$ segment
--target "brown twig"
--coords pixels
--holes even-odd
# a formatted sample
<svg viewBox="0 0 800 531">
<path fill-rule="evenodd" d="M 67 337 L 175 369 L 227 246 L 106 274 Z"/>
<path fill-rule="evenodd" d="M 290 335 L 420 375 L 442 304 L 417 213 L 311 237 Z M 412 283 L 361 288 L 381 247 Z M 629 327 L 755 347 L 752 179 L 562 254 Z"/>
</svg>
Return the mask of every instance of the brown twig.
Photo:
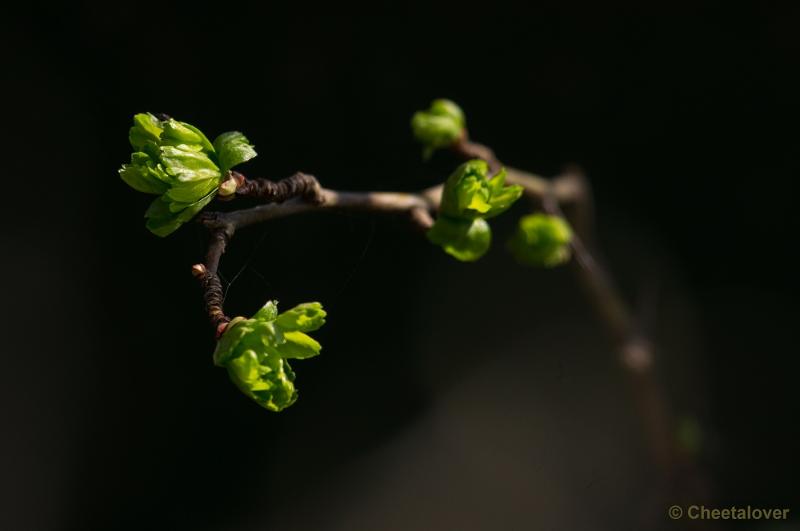
<svg viewBox="0 0 800 531">
<path fill-rule="evenodd" d="M 301 197 L 311 203 L 322 203 L 320 183 L 313 176 L 300 172 L 276 182 L 265 179 L 248 179 L 239 172 L 231 171 L 230 175 L 237 183 L 236 195 L 240 197 L 248 197 L 258 199 L 266 203 L 281 203 L 292 198 Z"/>
<path fill-rule="evenodd" d="M 438 208 L 444 186 L 439 185 L 414 193 L 392 192 L 357 192 L 339 191 L 322 188 L 314 176 L 298 172 L 290 177 L 275 182 L 264 179 L 249 179 L 237 172 L 231 172 L 229 178 L 234 180 L 236 185 L 235 193 L 221 199 L 228 201 L 235 197 L 257 198 L 266 203 L 254 207 L 226 212 L 205 212 L 198 220 L 210 230 L 210 239 L 205 263 L 193 266 L 193 273 L 201 283 L 207 313 L 218 337 L 231 319 L 223 311 L 223 292 L 217 270 L 227 244 L 238 229 L 273 219 L 314 211 L 334 210 L 403 215 L 418 230 L 425 231 L 433 225 L 432 215 Z M 554 194 L 558 201 L 566 205 L 575 205 L 583 191 L 572 176 L 566 175 L 553 181 L 510 167 L 507 180 L 523 186 L 528 197 L 535 201 L 543 201 L 548 194 Z M 462 145 L 462 155 L 466 157 L 491 157 L 489 164 L 496 172 L 500 167 L 491 149 L 478 144 L 468 142 Z"/>
<path fill-rule="evenodd" d="M 201 284 L 207 314 L 218 338 L 231 320 L 223 311 L 224 294 L 218 274 L 219 263 L 229 241 L 238 229 L 269 220 L 312 211 L 352 211 L 391 214 L 405 216 L 412 226 L 421 231 L 429 229 L 433 223 L 431 213 L 436 211 L 441 193 L 440 186 L 416 194 L 393 192 L 348 192 L 331 190 L 322 188 L 316 178 L 307 174 L 299 173 L 277 182 L 260 179 L 248 179 L 239 173 L 231 172 L 237 183 L 236 195 L 261 199 L 268 203 L 254 207 L 227 212 L 207 212 L 198 217 L 199 221 L 210 230 L 209 242 L 205 263 L 193 265 L 192 272 Z"/>
<path fill-rule="evenodd" d="M 230 320 L 223 310 L 224 294 L 218 272 L 219 264 L 224 253 L 228 242 L 233 234 L 233 230 L 225 225 L 221 225 L 210 229 L 208 249 L 206 255 L 205 262 L 201 264 L 195 264 L 192 268 L 192 274 L 201 283 L 206 310 L 217 337 L 221 335 Z M 205 213 L 201 216 L 201 220 L 212 220 L 215 214 Z"/>
</svg>

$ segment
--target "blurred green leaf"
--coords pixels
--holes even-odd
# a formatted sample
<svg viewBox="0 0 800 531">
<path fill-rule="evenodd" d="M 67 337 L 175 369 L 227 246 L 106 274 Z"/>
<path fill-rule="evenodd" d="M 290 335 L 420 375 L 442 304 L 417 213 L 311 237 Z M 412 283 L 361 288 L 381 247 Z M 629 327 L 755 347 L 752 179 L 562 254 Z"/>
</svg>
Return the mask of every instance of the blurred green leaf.
<svg viewBox="0 0 800 531">
<path fill-rule="evenodd" d="M 679 446 L 690 455 L 695 456 L 700 455 L 703 445 L 704 434 L 702 426 L 696 417 L 684 416 L 677 419 L 676 439 Z"/>
<path fill-rule="evenodd" d="M 433 243 L 439 245 L 449 254 L 461 261 L 475 261 L 484 255 L 489 249 L 491 242 L 491 230 L 487 222 L 483 218 L 469 219 L 457 219 L 444 216 L 439 216 L 427 234 L 428 239 Z"/>
<path fill-rule="evenodd" d="M 454 102 L 444 99 L 437 99 L 432 102 L 430 108 L 424 111 L 419 111 L 414 114 L 411 121 L 411 125 L 414 136 L 423 146 L 424 157 L 428 159 L 434 150 L 450 146 L 462 136 L 465 128 L 465 119 L 463 111 Z"/>
<path fill-rule="evenodd" d="M 572 232 L 566 221 L 559 217 L 538 213 L 522 217 L 519 221 L 518 228 L 508 245 L 510 250 L 519 262 L 526 265 L 545 267 L 555 267 L 568 261 L 571 255 L 570 244 L 572 237 Z"/>
</svg>

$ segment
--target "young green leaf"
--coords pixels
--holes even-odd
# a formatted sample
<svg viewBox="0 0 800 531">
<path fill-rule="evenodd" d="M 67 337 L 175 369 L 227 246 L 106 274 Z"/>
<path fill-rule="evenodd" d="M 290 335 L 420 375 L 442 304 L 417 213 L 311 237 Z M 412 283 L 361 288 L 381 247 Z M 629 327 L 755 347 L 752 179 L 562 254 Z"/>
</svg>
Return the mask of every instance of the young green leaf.
<svg viewBox="0 0 800 531">
<path fill-rule="evenodd" d="M 153 115 L 149 113 L 140 113 L 133 116 L 134 125 L 129 129 L 129 140 L 132 147 L 137 151 L 142 151 L 148 143 L 158 144 L 163 130 L 163 128 L 160 121 Z"/>
<path fill-rule="evenodd" d="M 427 237 L 431 242 L 440 246 L 450 255 L 461 261 L 475 261 L 484 255 L 488 250 L 491 244 L 491 230 L 487 222 L 483 218 L 469 219 L 461 219 L 439 216 L 427 233 Z"/>
<path fill-rule="evenodd" d="M 554 267 L 562 264 L 569 260 L 571 255 L 570 244 L 572 237 L 572 232 L 569 226 L 562 218 L 543 214 L 537 213 L 522 217 L 519 221 L 518 230 L 509 242 L 509 249 L 519 262 L 523 264 L 544 267 Z"/>
<path fill-rule="evenodd" d="M 216 138 L 214 142 L 214 148 L 217 154 L 221 169 L 224 175 L 228 170 L 253 158 L 258 154 L 243 133 L 236 131 L 223 133 Z"/>
<path fill-rule="evenodd" d="M 124 164 L 119 172 L 120 176 L 124 182 L 136 190 L 145 193 L 160 195 L 169 190 L 169 185 L 156 177 L 153 171 L 143 164 Z M 145 153 L 134 153 L 133 155 L 141 154 L 147 156 Z"/>
<path fill-rule="evenodd" d="M 494 217 L 504 212 L 522 195 L 523 189 L 519 185 L 505 186 L 505 169 L 501 170 L 496 176 L 490 179 L 488 165 L 484 160 L 474 159 L 461 164 L 448 178 L 444 186 L 440 207 L 440 213 L 455 218 L 469 219 Z"/>
<path fill-rule="evenodd" d="M 165 237 L 178 229 L 181 225 L 190 220 L 206 205 L 214 198 L 215 191 L 213 191 L 193 203 L 171 201 L 166 195 L 163 195 L 153 201 L 144 216 L 147 218 L 146 226 L 151 232 L 161 237 Z"/>
<path fill-rule="evenodd" d="M 148 113 L 141 113 L 134 116 L 134 123 L 129 132 L 129 140 L 135 151 L 131 156 L 131 163 L 122 165 L 119 174 L 123 181 L 137 191 L 159 195 L 146 212 L 146 227 L 155 234 L 162 237 L 171 233 L 188 221 L 213 199 L 219 189 L 223 173 L 215 162 L 217 156 L 213 146 L 202 132 L 192 125 L 169 118 L 163 121 Z"/>
<path fill-rule="evenodd" d="M 279 411 L 293 404 L 298 397 L 294 385 L 295 376 L 289 364 L 288 359 L 304 359 L 319 355 L 322 345 L 303 332 L 318 329 L 324 322 L 325 313 L 320 303 L 307 303 L 299 305 L 287 312 L 278 315 L 277 301 L 269 301 L 250 320 L 238 317 L 230 322 L 218 342 L 214 354 L 215 365 L 226 367 L 231 378 L 240 390 L 264 408 L 273 411 Z"/>
<path fill-rule="evenodd" d="M 322 326 L 325 322 L 326 313 L 319 302 L 305 303 L 296 306 L 277 317 L 277 322 L 284 330 L 293 331 L 307 332 L 316 330 Z"/>
<path fill-rule="evenodd" d="M 160 161 L 168 174 L 174 177 L 180 182 L 186 182 L 210 179 L 220 180 L 221 174 L 220 170 L 207 153 L 201 150 L 199 145 L 188 145 L 183 144 L 176 146 L 165 145 L 160 147 Z"/>
<path fill-rule="evenodd" d="M 208 179 L 186 182 L 180 182 L 164 193 L 166 197 L 176 203 L 191 203 L 197 200 L 198 197 L 203 197 L 217 189 L 218 185 L 218 181 L 212 177 Z"/>
<path fill-rule="evenodd" d="M 255 322 L 254 318 L 249 320 L 240 316 L 231 320 L 226 327 L 225 332 L 218 340 L 213 356 L 214 364 L 218 366 L 224 366 L 232 356 L 235 348 L 240 344 L 242 338 L 254 330 L 253 325 Z"/>
<path fill-rule="evenodd" d="M 214 149 L 212 145 L 205 135 L 197 128 L 187 123 L 178 121 L 171 118 L 163 122 L 162 144 L 171 145 L 183 145 L 200 146 L 202 150 L 208 153 L 213 153 Z"/>
<path fill-rule="evenodd" d="M 286 359 L 265 356 L 253 350 L 247 350 L 238 357 L 232 360 L 227 366 L 229 376 L 237 387 L 257 403 L 270 411 L 277 412 L 293 404 L 297 398 L 297 392 L 293 383 L 295 376 Z"/>
<path fill-rule="evenodd" d="M 264 321 L 272 321 L 276 319 L 278 315 L 277 301 L 269 300 L 253 317 L 253 319 Z"/>
<path fill-rule="evenodd" d="M 281 346 L 281 351 L 286 358 L 297 359 L 304 359 L 319 355 L 322 346 L 315 340 L 303 332 L 295 331 L 284 332 L 285 344 Z"/>
<path fill-rule="evenodd" d="M 487 219 L 494 217 L 508 210 L 521 196 L 523 192 L 523 188 L 518 185 L 505 186 L 506 171 L 503 167 L 497 174 L 488 181 L 490 192 L 490 208 L 483 217 Z"/>
<path fill-rule="evenodd" d="M 486 219 L 496 216 L 507 210 L 522 194 L 521 186 L 505 186 L 505 170 L 501 170 L 497 175 L 490 179 L 487 162 L 476 159 L 463 163 L 449 176 L 444 186 L 440 203 L 439 215 L 433 226 L 427 233 L 430 241 L 440 246 L 449 254 L 462 261 L 474 261 L 484 255 L 491 243 L 491 231 Z"/>
</svg>

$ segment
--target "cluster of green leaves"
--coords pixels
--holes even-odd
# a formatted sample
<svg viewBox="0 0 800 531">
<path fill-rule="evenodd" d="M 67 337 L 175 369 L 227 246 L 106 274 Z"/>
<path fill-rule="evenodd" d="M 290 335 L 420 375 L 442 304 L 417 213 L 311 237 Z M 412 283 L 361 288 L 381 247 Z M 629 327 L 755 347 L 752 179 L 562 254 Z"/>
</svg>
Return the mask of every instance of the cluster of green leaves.
<svg viewBox="0 0 800 531">
<path fill-rule="evenodd" d="M 297 391 L 294 386 L 295 374 L 289 364 L 288 359 L 304 359 L 319 355 L 322 345 L 305 333 L 318 330 L 325 322 L 326 313 L 319 302 L 301 304 L 278 315 L 277 301 L 270 301 L 250 319 L 239 317 L 232 320 L 219 340 L 214 355 L 214 364 L 227 368 L 230 377 L 240 390 L 264 408 L 276 412 L 293 404 L 297 398 Z"/>
<path fill-rule="evenodd" d="M 463 135 L 466 124 L 464 113 L 456 103 L 446 99 L 437 99 L 432 102 L 428 110 L 416 112 L 413 116 L 411 122 L 412 131 L 416 139 L 423 144 L 423 155 L 427 160 L 435 150 L 448 147 L 458 140 Z"/>
<path fill-rule="evenodd" d="M 572 237 L 572 232 L 566 221 L 559 217 L 540 213 L 536 213 L 520 218 L 517 231 L 509 242 L 509 248 L 518 261 L 526 265 L 545 267 L 555 267 L 568 261 L 571 255 L 570 244 Z"/>
<path fill-rule="evenodd" d="M 242 133 L 234 131 L 221 134 L 212 142 L 195 126 L 169 118 L 161 119 L 148 113 L 134 115 L 129 137 L 133 151 L 130 164 L 123 164 L 119 172 L 122 180 L 137 191 L 157 195 L 145 214 L 147 228 L 159 237 L 169 235 L 194 216 L 217 195 L 230 195 L 236 192 L 236 180 L 229 175 L 232 168 L 255 157 L 257 152 Z M 251 318 L 237 317 L 228 324 L 218 342 L 213 357 L 215 365 L 226 368 L 230 377 L 240 390 L 261 406 L 271 411 L 280 411 L 296 402 L 295 374 L 289 363 L 289 359 L 306 359 L 320 354 L 321 345 L 306 333 L 320 328 L 325 322 L 326 313 L 318 302 L 305 303 L 279 314 L 276 301 L 269 301 Z M 491 245 L 491 230 L 486 220 L 506 212 L 523 193 L 521 186 L 505 184 L 505 169 L 490 177 L 488 164 L 482 160 L 471 160 L 459 166 L 445 181 L 437 219 L 427 234 L 427 238 L 460 261 L 473 261 L 484 255 Z M 517 232 L 508 245 L 522 263 L 552 267 L 570 258 L 571 230 L 563 219 L 542 214 L 534 214 L 521 218 Z M 423 144 L 425 157 L 464 138 L 466 125 L 463 111 L 451 100 L 433 100 L 429 109 L 415 113 L 411 123 L 415 137 Z"/>
<path fill-rule="evenodd" d="M 129 132 L 129 141 L 134 151 L 129 164 L 123 164 L 119 172 L 121 178 L 130 186 L 138 191 L 159 196 L 151 204 L 145 214 L 147 229 L 159 236 L 167 236 L 193 217 L 218 193 L 225 195 L 235 192 L 235 188 L 219 187 L 231 168 L 255 157 L 257 152 L 241 132 L 229 132 L 219 135 L 212 144 L 200 130 L 190 124 L 169 118 L 162 121 L 150 113 L 141 113 L 134 116 L 133 125 Z"/>
<path fill-rule="evenodd" d="M 505 186 L 505 169 L 490 178 L 488 164 L 484 160 L 475 159 L 462 164 L 450 175 L 445 183 L 440 204 L 439 214 L 434 224 L 427 234 L 430 241 L 440 246 L 449 254 L 462 261 L 475 261 L 486 253 L 491 244 L 491 230 L 486 220 L 505 212 L 521 196 L 523 189 L 518 185 Z"/>
</svg>

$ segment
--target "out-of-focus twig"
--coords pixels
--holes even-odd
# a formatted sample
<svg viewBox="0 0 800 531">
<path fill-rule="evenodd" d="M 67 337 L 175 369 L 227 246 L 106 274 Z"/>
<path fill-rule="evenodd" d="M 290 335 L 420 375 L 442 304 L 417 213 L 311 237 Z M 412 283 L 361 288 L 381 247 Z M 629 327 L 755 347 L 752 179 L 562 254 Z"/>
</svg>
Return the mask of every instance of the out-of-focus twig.
<svg viewBox="0 0 800 531">
<path fill-rule="evenodd" d="M 618 364 L 627 376 L 634 398 L 634 403 L 645 433 L 645 442 L 652 460 L 659 470 L 666 491 L 660 494 L 663 502 L 682 488 L 691 493 L 685 498 L 696 503 L 709 497 L 705 474 L 689 455 L 678 447 L 675 436 L 676 428 L 669 402 L 656 371 L 653 346 L 606 270 L 597 260 L 585 242 L 593 240 L 593 203 L 588 181 L 580 169 L 572 165 L 561 175 L 551 180 L 520 170 L 507 167 L 507 182 L 524 187 L 525 195 L 549 214 L 569 219 L 574 231 L 571 246 L 574 258 L 572 267 L 599 319 L 616 347 Z M 492 149 L 471 141 L 466 133 L 451 149 L 463 158 L 492 157 L 486 161 L 491 168 L 499 169 L 503 166 Z"/>
</svg>

